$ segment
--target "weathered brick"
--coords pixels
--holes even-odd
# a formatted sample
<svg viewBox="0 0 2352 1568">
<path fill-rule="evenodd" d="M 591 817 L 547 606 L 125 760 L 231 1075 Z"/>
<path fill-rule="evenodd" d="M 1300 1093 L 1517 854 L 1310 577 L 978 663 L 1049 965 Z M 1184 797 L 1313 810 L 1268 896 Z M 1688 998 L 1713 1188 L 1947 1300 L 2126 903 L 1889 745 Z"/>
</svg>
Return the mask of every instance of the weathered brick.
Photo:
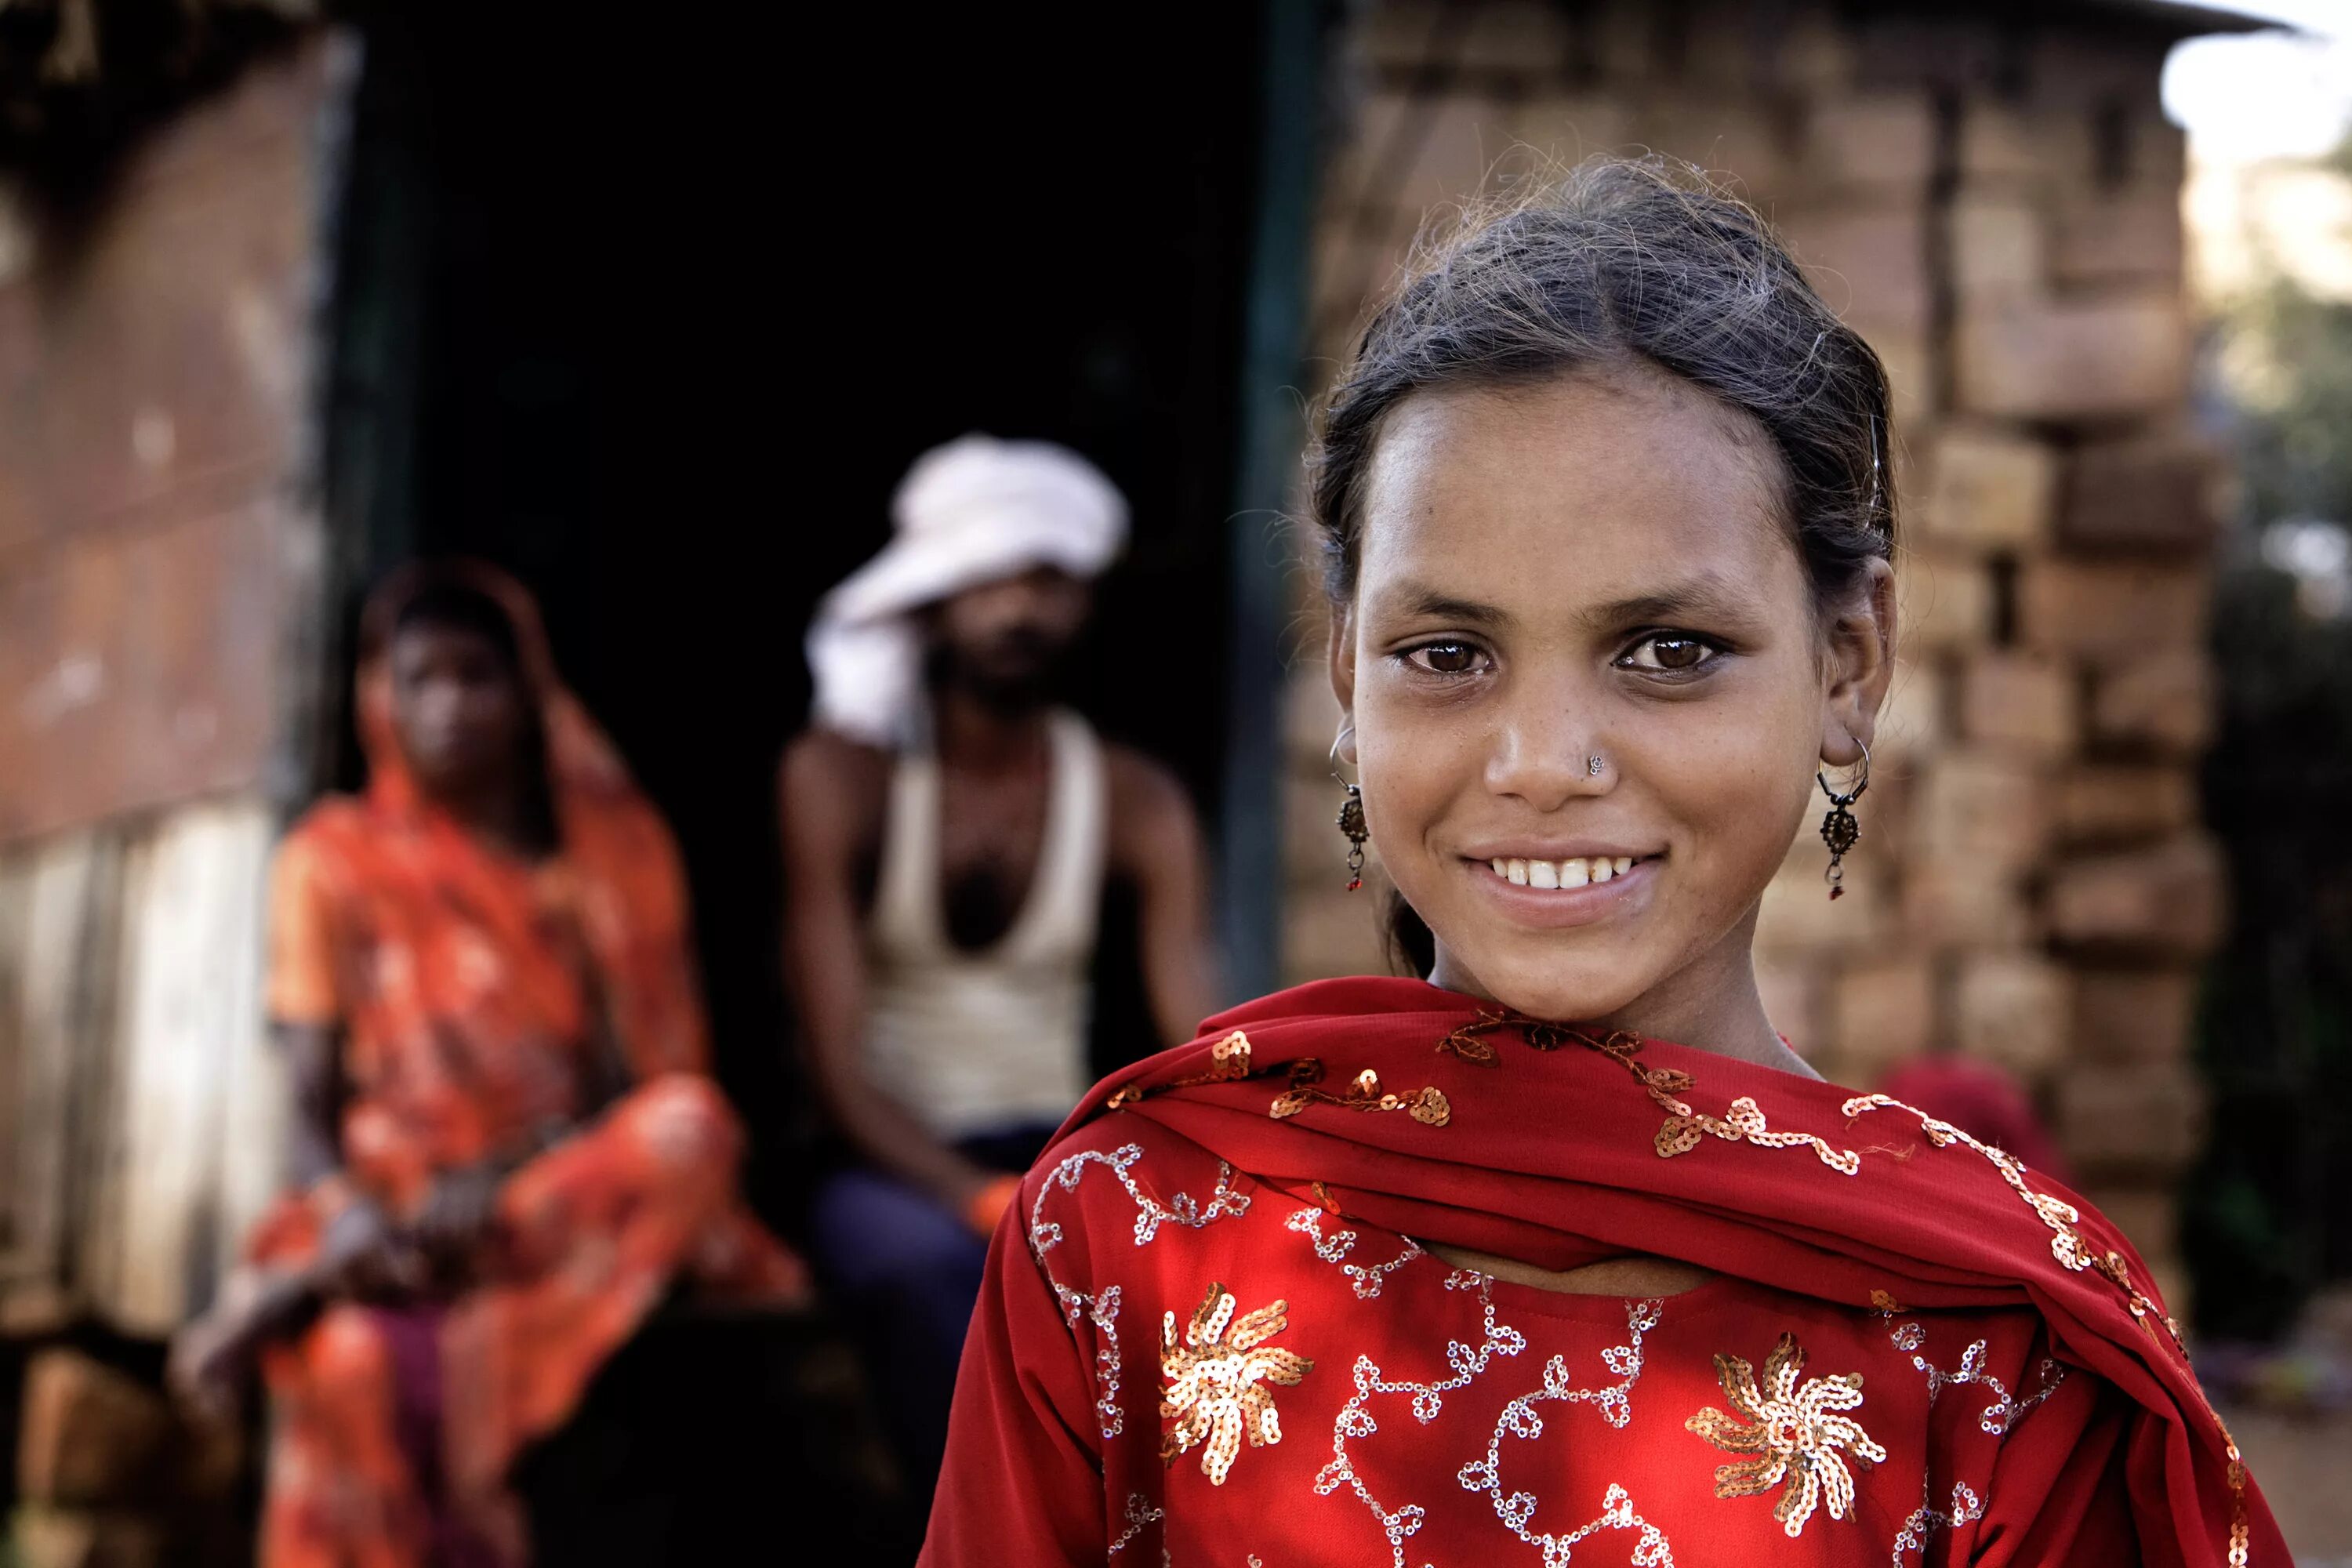
<svg viewBox="0 0 2352 1568">
<path fill-rule="evenodd" d="M 1966 740 L 1995 751 L 2043 759 L 2066 756 L 2077 747 L 2081 730 L 2076 671 L 2063 661 L 2028 652 L 1989 649 L 1969 658 L 1960 668 L 1960 732 Z"/>
<path fill-rule="evenodd" d="M 1948 215 L 1950 275 L 1955 292 L 1963 299 L 2032 298 L 2046 289 L 2050 277 L 2049 240 L 2041 210 L 2029 197 L 2019 194 L 1962 194 L 1951 203 Z"/>
<path fill-rule="evenodd" d="M 1283 973 L 1288 984 L 1343 974 L 1383 973 L 1389 971 L 1381 940 L 1381 920 L 1385 908 L 1387 879 L 1368 870 L 1365 888 L 1352 896 L 1344 890 L 1344 880 L 1292 889 L 1286 904 L 1283 930 Z"/>
<path fill-rule="evenodd" d="M 1888 895 L 1885 877 L 1875 868 L 1849 855 L 1844 870 L 1844 896 L 1832 902 L 1823 878 L 1827 852 L 1808 828 L 1795 842 L 1789 860 L 1768 885 L 1760 904 L 1756 945 L 1759 952 L 1776 963 L 1790 962 L 1852 948 L 1857 932 L 1871 930 Z"/>
<path fill-rule="evenodd" d="M 1946 426 L 1926 445 L 1923 489 L 1910 515 L 1921 537 L 1987 552 L 2028 550 L 2040 545 L 2050 533 L 2060 468 L 2059 456 L 2049 444 L 2002 427 L 1960 424 Z"/>
<path fill-rule="evenodd" d="M 18 1488 L 26 1497 L 48 1504 L 67 1507 L 140 1502 L 162 1495 L 167 1489 L 176 1421 L 165 1398 L 142 1383 L 77 1351 L 60 1348 L 37 1352 L 26 1368 L 18 1456 Z"/>
<path fill-rule="evenodd" d="M 1936 652 L 1979 647 L 1990 638 L 1993 616 L 1994 591 L 1991 574 L 1983 563 L 1966 554 L 1924 545 L 1903 552 L 1897 562 L 1897 622 L 1900 648 L 1906 659 L 1920 660 Z"/>
<path fill-rule="evenodd" d="M 2085 121 L 2094 113 L 2124 113 L 2135 119 L 2161 117 L 2158 88 L 2168 44 L 2153 33 L 2137 38 L 2119 34 L 2046 27 L 2025 37 L 2024 73 L 2032 101 L 2050 108 L 2078 111 Z"/>
<path fill-rule="evenodd" d="M 1322 201 L 1326 225 L 1339 229 L 1343 238 L 1362 232 L 1361 207 L 1385 190 L 1387 164 L 1399 142 L 1400 129 L 1412 107 L 1412 98 L 1402 88 L 1381 88 L 1364 94 L 1335 135 L 1322 178 Z"/>
<path fill-rule="evenodd" d="M 1769 92 L 1783 86 L 1772 74 L 1769 48 L 1778 27 L 1768 25 L 1748 0 L 1703 0 L 1703 4 L 1682 14 L 1680 74 L 1683 82 L 1727 101 L 1747 97 L 1759 86 Z"/>
<path fill-rule="evenodd" d="M 2015 419 L 2093 422 L 2151 415 L 2179 406 L 2186 394 L 2189 368 L 2189 331 L 2184 307 L 2175 292 L 2141 290 L 2093 297 L 1963 303 L 1953 334 L 1956 400 L 1961 410 Z"/>
<path fill-rule="evenodd" d="M 1922 429 L 1943 410 L 1937 366 L 1939 362 L 1928 331 L 1901 331 L 1879 323 L 1856 322 L 1852 323 L 1864 331 L 1885 371 L 1891 393 L 1890 414 L 1896 431 Z"/>
<path fill-rule="evenodd" d="M 2050 259 L 2053 279 L 2061 286 L 2076 287 L 2115 283 L 2177 283 L 2182 275 L 2183 237 L 2178 184 L 2150 184 L 2122 191 L 2081 195 L 2058 203 L 2053 216 Z"/>
<path fill-rule="evenodd" d="M 1800 7 L 1772 40 L 1768 76 L 1786 89 L 1805 97 L 1816 98 L 1844 94 L 1854 83 L 1858 58 L 1852 34 L 1824 5 L 1808 3 Z"/>
<path fill-rule="evenodd" d="M 1965 855 L 1916 856 L 1905 862 L 1902 927 L 1912 942 L 1924 948 L 2014 947 L 2031 942 L 2037 935 L 2034 911 L 2021 886 L 2022 869 L 1999 867 Z"/>
<path fill-rule="evenodd" d="M 2196 782 L 2190 772 L 2178 766 L 2157 764 L 2092 764 L 2071 769 L 2057 783 L 2057 837 L 2075 846 L 2123 844 L 2168 837 L 2196 824 L 2199 807 Z"/>
<path fill-rule="evenodd" d="M 1866 83 L 1896 88 L 1918 88 L 1949 92 L 1984 80 L 1997 72 L 2008 49 L 1999 32 L 1983 19 L 1967 15 L 1967 7 L 1883 6 L 1850 10 L 1847 14 L 1859 35 L 1861 79 Z"/>
<path fill-rule="evenodd" d="M 1788 189 L 1792 180 L 1792 156 L 1786 136 L 1772 119 L 1746 105 L 1720 98 L 1681 96 L 1655 106 L 1645 118 L 1645 137 L 1657 151 L 1684 159 L 1735 184 L 1735 187 L 1753 198 Z"/>
<path fill-rule="evenodd" d="M 1429 62 L 1431 40 L 1439 37 L 1444 6 L 1440 0 L 1382 0 L 1381 4 L 1366 7 L 1354 32 L 1368 62 L 1385 72 L 1405 75 L 1417 71 Z"/>
<path fill-rule="evenodd" d="M 1602 77 L 1613 79 L 1619 87 L 1651 76 L 1658 68 L 1657 51 L 1658 31 L 1655 12 L 1642 0 L 1602 0 L 1588 24 L 1593 60 Z"/>
<path fill-rule="evenodd" d="M 2058 1079 L 2058 1132 L 2062 1147 L 2080 1174 L 2089 1179 L 2132 1174 L 2154 1177 L 2172 1175 L 2186 1167 L 2201 1148 L 2205 1128 L 2205 1096 L 2201 1083 L 2184 1063 L 2078 1063 Z"/>
<path fill-rule="evenodd" d="M 2179 1207 L 2177 1196 L 2168 1185 L 2099 1183 L 2083 1194 L 2099 1212 L 2114 1225 L 2143 1257 L 2151 1259 L 2168 1258 L 2179 1250 Z"/>
<path fill-rule="evenodd" d="M 1971 750 L 1949 752 L 1937 760 L 1921 779 L 1909 837 L 1910 852 L 1923 858 L 1976 867 L 1979 875 L 2031 865 L 2042 855 L 2047 840 L 2047 808 L 2041 768 L 2028 762 Z"/>
<path fill-rule="evenodd" d="M 2198 976 L 2186 969 L 2077 969 L 2074 984 L 2074 1024 L 2078 1053 L 2085 1059 L 2123 1062 L 2182 1060 L 2188 1056 L 2194 1025 Z"/>
<path fill-rule="evenodd" d="M 1581 159 L 1622 149 L 1636 138 L 1622 100 L 1605 94 L 1551 93 L 1528 97 L 1512 107 L 1506 123 L 1512 137 L 1540 155 L 1572 165 Z"/>
<path fill-rule="evenodd" d="M 1423 133 L 1407 163 L 1392 172 L 1397 205 L 1407 214 L 1422 214 L 1438 206 L 1462 204 L 1477 195 L 1511 144 L 1505 107 L 1484 96 L 1457 90 L 1410 104 L 1404 114 L 1419 125 Z"/>
<path fill-rule="evenodd" d="M 2055 149 L 2046 122 L 2026 107 L 2005 100 L 1971 98 L 1962 105 L 1957 161 L 1964 189 L 2021 188 L 2047 178 Z"/>
<path fill-rule="evenodd" d="M 2126 952 L 2162 957 L 2200 957 L 2210 951 L 2221 933 L 2225 907 L 2224 867 L 2216 846 L 2202 835 L 2186 835 L 2148 848 L 2063 863 L 2051 880 L 2048 906 L 2053 936 L 2063 944 L 2105 952 Z"/>
<path fill-rule="evenodd" d="M 163 1568 L 173 1560 L 170 1533 L 161 1521 L 30 1505 L 19 1510 L 13 1521 L 13 1562 L 19 1568 Z"/>
<path fill-rule="evenodd" d="M 1998 1063 L 2028 1080 L 2038 1079 L 2067 1056 L 2072 1026 L 2070 977 L 2064 968 L 2045 959 L 2026 953 L 1979 953 L 1963 960 L 1955 983 L 1953 1016 L 1956 1044 L 1965 1054 Z"/>
<path fill-rule="evenodd" d="M 1881 336 L 1923 338 L 1929 329 L 1934 295 L 1929 270 L 1927 213 L 1923 200 L 1901 199 L 1800 207 L 1776 213 L 1778 229 L 1829 306 L 1874 342 Z"/>
<path fill-rule="evenodd" d="M 2179 647 L 2107 666 L 2093 681 L 2090 714 L 2090 733 L 2100 743 L 2150 750 L 2175 756 L 2192 757 L 2203 752 L 2212 735 L 2215 701 L 2214 674 L 2208 658 L 2199 647 Z"/>
<path fill-rule="evenodd" d="M 1320 657 L 1302 660 L 1286 681 L 1283 708 L 1285 749 L 1294 767 L 1303 772 L 1329 768 L 1330 747 L 1342 730 L 1342 717 Z"/>
<path fill-rule="evenodd" d="M 1850 189 L 1880 189 L 1906 192 L 1924 191 L 1935 170 L 1937 136 L 1933 109 L 1927 93 L 1865 93 L 1823 99 L 1815 105 L 1806 132 L 1806 155 L 1810 178 L 1820 184 Z"/>
<path fill-rule="evenodd" d="M 1877 732 L 1872 742 L 1874 764 L 1890 772 L 1884 783 L 1892 783 L 1894 774 L 1908 764 L 1923 763 L 1941 750 L 1948 738 L 1948 722 L 1946 713 L 1945 684 L 1938 670 L 1898 659 L 1886 700 L 1878 716 Z"/>
<path fill-rule="evenodd" d="M 1481 4 L 1459 13 L 1467 27 L 1459 43 L 1459 64 L 1468 69 L 1541 79 L 1558 76 L 1567 62 L 1571 39 L 1568 23 L 1560 8 L 1539 0 L 1482 0 Z"/>
<path fill-rule="evenodd" d="M 1861 1081 L 1876 1082 L 1890 1068 L 1927 1051 L 1934 1042 L 1937 1013 L 1932 968 L 1923 960 L 1910 959 L 1874 964 L 1838 974 L 1832 983 L 1832 1037 L 1840 1062 Z"/>
<path fill-rule="evenodd" d="M 2067 464 L 2058 528 L 2059 538 L 2068 545 L 2086 549 L 2201 549 L 2210 544 L 2221 513 L 2215 492 L 2221 471 L 2213 452 L 2186 434 L 2160 434 L 2120 440 L 2089 443 L 2074 451 Z"/>
<path fill-rule="evenodd" d="M 2028 647 L 2103 660 L 2162 648 L 2182 649 L 2202 646 L 2210 589 L 2207 574 L 2196 566 L 2147 562 L 2099 562 L 2051 558 L 2026 562 L 2017 576 L 2017 614 L 2020 640 Z"/>
</svg>

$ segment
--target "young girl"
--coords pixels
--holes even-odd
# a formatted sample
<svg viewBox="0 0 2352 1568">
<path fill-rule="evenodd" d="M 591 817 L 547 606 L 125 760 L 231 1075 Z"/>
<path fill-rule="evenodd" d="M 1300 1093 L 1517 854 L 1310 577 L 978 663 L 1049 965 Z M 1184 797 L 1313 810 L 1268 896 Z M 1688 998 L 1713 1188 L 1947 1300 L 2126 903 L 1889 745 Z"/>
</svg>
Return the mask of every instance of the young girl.
<svg viewBox="0 0 2352 1568">
<path fill-rule="evenodd" d="M 1813 809 L 1834 852 L 1848 845 L 1895 640 L 1887 384 L 1875 354 L 1832 315 L 1753 212 L 1655 163 L 1602 162 L 1424 260 L 1372 320 L 1326 410 L 1313 468 L 1315 515 L 1328 551 L 1338 758 L 1360 771 L 1341 826 L 1370 834 L 1430 955 L 1429 978 L 1325 981 L 1213 1018 L 1200 1039 L 1095 1089 L 1033 1173 L 994 1244 L 925 1558 L 933 1563 L 2279 1563 L 2286 1551 L 2132 1247 L 2100 1215 L 2002 1151 L 1898 1102 L 1826 1086 L 1773 1030 L 1749 955 L 1761 893 Z"/>
</svg>

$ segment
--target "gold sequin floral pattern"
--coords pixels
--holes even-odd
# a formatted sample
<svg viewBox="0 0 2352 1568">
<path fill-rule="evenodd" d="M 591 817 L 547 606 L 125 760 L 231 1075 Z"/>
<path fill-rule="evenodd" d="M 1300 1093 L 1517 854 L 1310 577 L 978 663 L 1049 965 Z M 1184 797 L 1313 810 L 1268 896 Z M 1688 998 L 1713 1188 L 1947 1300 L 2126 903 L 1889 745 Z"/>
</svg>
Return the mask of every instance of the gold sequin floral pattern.
<svg viewBox="0 0 2352 1568">
<path fill-rule="evenodd" d="M 1173 1423 L 1162 1442 L 1161 1458 L 1168 1466 L 1196 1446 L 1202 1446 L 1202 1470 L 1213 1485 L 1223 1485 L 1239 1454 L 1244 1435 L 1253 1447 L 1277 1444 L 1281 1437 L 1280 1419 L 1266 1384 L 1296 1387 L 1314 1366 L 1309 1359 L 1265 1343 L 1287 1327 L 1286 1302 L 1281 1300 L 1236 1318 L 1236 1299 L 1220 1283 L 1213 1282 L 1179 1341 L 1175 1312 L 1164 1313 L 1161 1369 L 1169 1383 L 1159 1405 L 1161 1417 Z"/>
<path fill-rule="evenodd" d="M 1440 1039 L 1436 1049 L 1475 1066 L 1494 1067 L 1500 1059 L 1487 1036 L 1505 1027 L 1517 1028 L 1530 1049 L 1549 1054 L 1574 1043 L 1596 1051 L 1622 1065 L 1657 1106 L 1668 1113 L 1654 1139 L 1660 1158 L 1673 1158 L 1700 1147 L 1703 1135 L 1767 1148 L 1810 1147 L 1824 1165 L 1844 1175 L 1856 1174 L 1861 1162 L 1856 1152 L 1836 1148 L 1814 1134 L 1773 1131 L 1756 1100 L 1744 1096 L 1731 1101 L 1723 1117 L 1699 1110 L 1681 1097 L 1696 1086 L 1691 1075 L 1678 1068 L 1651 1066 L 1639 1059 L 1643 1043 L 1639 1036 L 1618 1030 L 1600 1038 L 1568 1026 L 1503 1013 L 1485 1013 Z"/>
<path fill-rule="evenodd" d="M 1857 1409 L 1863 1402 L 1861 1373 L 1840 1374 L 1801 1381 L 1805 1357 L 1792 1334 L 1783 1333 L 1767 1360 L 1760 1387 L 1753 1366 L 1741 1357 L 1719 1353 L 1713 1359 L 1725 1394 L 1736 1415 L 1709 1406 L 1686 1419 L 1685 1427 L 1725 1451 L 1751 1456 L 1717 1468 L 1715 1494 L 1723 1500 L 1758 1495 L 1787 1483 L 1774 1513 L 1789 1537 L 1796 1538 L 1824 1499 L 1832 1520 L 1843 1520 L 1854 1505 L 1854 1481 L 1843 1453 L 1863 1461 L 1884 1461 L 1886 1450 L 1843 1412 Z"/>
<path fill-rule="evenodd" d="M 1315 1102 L 1359 1111 L 1405 1111 L 1415 1121 L 1433 1127 L 1445 1127 L 1451 1120 L 1451 1106 L 1445 1095 L 1433 1085 L 1401 1093 L 1385 1091 L 1375 1069 L 1364 1068 L 1344 1090 L 1335 1093 L 1318 1087 L 1325 1075 L 1321 1061 L 1309 1058 L 1291 1063 L 1288 1089 L 1273 1101 L 1268 1114 L 1276 1120 L 1288 1119 Z"/>
<path fill-rule="evenodd" d="M 1236 1028 L 1211 1047 L 1211 1064 L 1205 1071 L 1176 1079 L 1152 1089 L 1146 1089 L 1138 1082 L 1131 1082 L 1117 1089 L 1105 1103 L 1108 1110 L 1119 1110 L 1139 1102 L 1150 1095 L 1183 1088 L 1246 1079 L 1254 1072 L 1251 1044 L 1244 1032 Z"/>
</svg>

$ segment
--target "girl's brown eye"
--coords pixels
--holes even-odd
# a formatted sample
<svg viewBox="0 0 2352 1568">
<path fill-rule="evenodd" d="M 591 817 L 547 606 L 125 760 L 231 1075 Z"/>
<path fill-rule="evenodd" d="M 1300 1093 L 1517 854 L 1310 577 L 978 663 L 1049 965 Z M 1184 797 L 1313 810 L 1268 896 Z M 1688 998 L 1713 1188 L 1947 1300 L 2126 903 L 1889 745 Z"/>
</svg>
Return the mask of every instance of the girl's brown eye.
<svg viewBox="0 0 2352 1568">
<path fill-rule="evenodd" d="M 1660 633 L 1645 636 L 1625 651 L 1617 661 L 1621 668 L 1660 673 L 1685 673 L 1703 668 L 1721 651 L 1707 639 L 1687 634 Z"/>
<path fill-rule="evenodd" d="M 1685 669 L 1693 668 L 1704 660 L 1708 651 L 1706 646 L 1696 639 L 1684 637 L 1662 637 L 1652 640 L 1654 658 L 1661 667 L 1670 669 Z"/>
<path fill-rule="evenodd" d="M 1478 658 L 1477 650 L 1469 645 L 1454 643 L 1438 643 L 1424 646 L 1415 652 L 1425 668 L 1435 673 L 1448 675 L 1472 672 Z"/>
</svg>

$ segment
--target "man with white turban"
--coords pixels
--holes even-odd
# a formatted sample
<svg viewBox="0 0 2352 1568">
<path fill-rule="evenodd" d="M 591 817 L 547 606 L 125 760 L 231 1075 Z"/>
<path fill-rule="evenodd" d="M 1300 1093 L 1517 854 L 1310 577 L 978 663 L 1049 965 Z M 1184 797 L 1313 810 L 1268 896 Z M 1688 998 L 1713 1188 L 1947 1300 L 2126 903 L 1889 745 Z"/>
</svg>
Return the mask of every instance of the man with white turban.
<svg viewBox="0 0 2352 1568">
<path fill-rule="evenodd" d="M 815 687 L 813 724 L 785 752 L 781 793 L 787 890 L 785 956 L 816 1088 L 859 1163 L 824 1183 L 812 1217 L 815 1254 L 852 1326 L 869 1345 L 868 1368 L 917 1495 L 926 1496 L 941 1451 L 961 1340 L 979 1289 L 986 1244 L 1025 1169 L 1087 1088 L 1091 963 L 1104 886 L 1121 882 L 1134 892 L 1141 971 L 1160 1038 L 1136 1042 L 1133 1056 L 1187 1039 L 1213 1004 L 1203 931 L 1204 879 L 1196 817 L 1173 775 L 1139 753 L 1100 742 L 1081 718 L 1052 702 L 1053 679 L 1091 610 L 1091 584 L 1125 542 L 1127 505 L 1106 476 L 1066 447 L 971 435 L 920 457 L 894 496 L 892 542 L 824 600 L 806 643 Z"/>
</svg>

